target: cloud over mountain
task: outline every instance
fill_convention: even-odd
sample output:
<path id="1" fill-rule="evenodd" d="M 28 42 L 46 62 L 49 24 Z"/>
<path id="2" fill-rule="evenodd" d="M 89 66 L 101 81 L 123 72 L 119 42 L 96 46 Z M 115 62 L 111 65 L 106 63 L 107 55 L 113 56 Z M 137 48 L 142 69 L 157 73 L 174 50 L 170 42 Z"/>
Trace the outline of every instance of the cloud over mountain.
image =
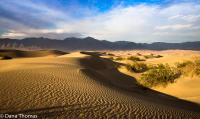
<path id="1" fill-rule="evenodd" d="M 15 0 L 11 1 L 3 0 L 0 3 L 0 33 L 1 37 L 19 38 L 30 37 L 39 37 L 43 36 L 48 38 L 63 39 L 67 37 L 78 37 L 91 36 L 100 39 L 106 39 L 112 41 L 125 40 L 137 42 L 158 42 L 156 41 L 173 42 L 198 41 L 200 38 L 199 33 L 200 35 L 200 5 L 198 2 L 190 1 L 184 1 L 180 2 L 176 0 L 167 5 L 161 4 L 152 4 L 144 3 L 123 5 L 123 1 L 122 3 L 113 5 L 110 9 L 103 11 L 99 8 L 94 7 L 90 7 L 78 4 L 74 2 L 70 4 L 69 3 L 65 4 L 64 3 L 60 4 L 59 2 L 53 3 L 54 5 L 45 3 L 37 0 Z"/>

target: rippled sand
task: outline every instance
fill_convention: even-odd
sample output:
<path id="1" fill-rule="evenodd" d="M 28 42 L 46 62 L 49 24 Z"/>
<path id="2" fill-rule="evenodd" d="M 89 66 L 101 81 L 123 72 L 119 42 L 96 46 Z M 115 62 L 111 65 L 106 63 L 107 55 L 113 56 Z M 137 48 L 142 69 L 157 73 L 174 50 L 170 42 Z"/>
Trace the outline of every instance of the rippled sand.
<path id="1" fill-rule="evenodd" d="M 26 58 L 7 60 L 0 60 L 0 113 L 5 113 L 16 114 L 20 113 L 25 114 L 37 114 L 39 118 L 56 118 L 60 119 L 73 118 L 77 119 L 82 118 L 92 119 L 99 118 L 139 118 L 137 119 L 146 118 L 167 118 L 165 119 L 174 118 L 182 118 L 187 119 L 191 118 L 198 119 L 200 118 L 200 105 L 178 99 L 174 97 L 167 95 L 139 86 L 134 78 L 121 73 L 116 69 L 114 67 L 114 63 L 110 60 L 101 58 L 97 56 L 78 53 L 74 53 L 55 57 L 48 57 Z"/>

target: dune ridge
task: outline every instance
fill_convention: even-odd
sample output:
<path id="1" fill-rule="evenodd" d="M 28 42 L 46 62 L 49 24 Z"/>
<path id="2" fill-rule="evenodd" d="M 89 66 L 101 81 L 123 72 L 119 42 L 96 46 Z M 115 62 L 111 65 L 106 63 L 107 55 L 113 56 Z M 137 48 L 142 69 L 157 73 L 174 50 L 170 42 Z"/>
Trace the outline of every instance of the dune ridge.
<path id="1" fill-rule="evenodd" d="M 37 114 L 39 118 L 77 118 L 92 118 L 90 119 L 99 118 L 139 118 L 137 119 L 146 118 L 188 118 L 186 119 L 192 118 L 196 119 L 200 118 L 200 108 L 199 104 L 189 102 L 145 88 L 137 84 L 136 80 L 132 77 L 121 73 L 116 69 L 113 62 L 107 59 L 101 58 L 97 55 L 92 53 L 75 53 L 54 57 L 44 57 L 30 58 L 28 59 L 24 58 L 0 61 L 0 96 L 1 94 L 0 103 L 0 113 L 5 113 L 16 114 L 20 113 L 29 114 Z"/>
<path id="2" fill-rule="evenodd" d="M 67 53 L 61 51 L 55 50 L 43 50 L 33 51 L 29 51 L 13 50 L 12 49 L 6 50 L 1 50 L 0 48 L 0 56 L 7 56 L 13 58 L 20 58 L 24 57 L 22 58 L 31 57 L 37 57 L 52 56 L 57 56 L 67 54 Z"/>

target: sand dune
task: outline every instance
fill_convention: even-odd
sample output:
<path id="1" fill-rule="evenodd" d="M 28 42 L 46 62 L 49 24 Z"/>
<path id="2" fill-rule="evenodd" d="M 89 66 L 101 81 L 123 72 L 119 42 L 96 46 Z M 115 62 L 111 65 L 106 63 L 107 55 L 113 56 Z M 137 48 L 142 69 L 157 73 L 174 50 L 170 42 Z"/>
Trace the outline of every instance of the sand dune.
<path id="1" fill-rule="evenodd" d="M 137 84 L 136 80 L 132 77 L 121 73 L 115 68 L 115 64 L 110 60 L 98 57 L 98 55 L 93 55 L 93 53 L 86 53 L 73 53 L 56 57 L 50 57 L 24 58 L 8 60 L 0 60 L 0 113 L 7 113 L 16 114 L 20 113 L 25 114 L 37 114 L 39 118 L 57 118 L 61 119 L 72 118 L 92 118 L 90 119 L 99 118 L 139 118 L 137 119 L 146 118 L 167 118 L 165 119 L 174 118 L 182 118 L 187 119 L 191 118 L 198 119 L 200 118 L 200 105 L 186 101 L 145 88 Z"/>
<path id="2" fill-rule="evenodd" d="M 115 57 L 119 56 L 126 57 L 130 57 L 131 55 L 140 57 L 142 59 L 144 55 L 152 54 L 155 56 L 159 54 L 159 55 L 163 56 L 159 58 L 153 58 L 145 59 L 145 61 L 142 61 L 143 63 L 152 65 L 159 64 L 164 64 L 166 63 L 173 67 L 176 67 L 177 62 L 182 63 L 180 62 L 189 61 L 194 61 L 195 58 L 200 57 L 200 51 L 182 50 L 167 50 L 161 51 L 143 50 L 134 50 L 130 51 L 121 52 L 123 51 L 116 52 L 116 51 L 110 53 L 116 54 L 115 55 Z M 200 77 L 193 74 L 192 76 L 191 72 L 187 72 L 189 73 L 183 73 L 182 76 L 177 79 L 176 80 L 174 83 L 170 84 L 167 85 L 169 86 L 163 87 L 152 87 L 154 90 L 167 94 L 178 97 L 178 98 L 190 101 L 195 102 L 200 104 L 200 86 L 199 88 L 200 81 Z M 141 77 L 141 74 L 127 71 L 128 70 L 124 67 L 120 67 L 119 70 L 125 74 L 129 75 L 136 78 L 139 81 Z M 125 64 L 130 63 L 131 65 L 132 61 L 124 59 L 124 60 L 117 62 L 121 62 Z M 140 53 L 141 55 L 142 56 L 138 56 L 137 53 Z M 105 56 L 103 57 L 107 57 L 109 56 Z M 187 70 L 190 71 L 191 69 Z"/>
<path id="3" fill-rule="evenodd" d="M 164 93 L 178 97 L 182 99 L 189 100 L 195 102 L 200 103 L 200 88 L 199 86 L 200 82 L 199 77 L 192 77 L 194 78 L 188 77 L 180 77 L 182 78 L 176 80 L 178 81 L 174 82 L 176 83 L 170 84 L 166 87 L 165 88 L 161 87 L 155 87 L 154 89 Z"/>
<path id="4" fill-rule="evenodd" d="M 67 53 L 61 51 L 55 50 L 44 50 L 32 51 L 28 51 L 12 50 L 0 50 L 0 56 L 8 56 L 12 58 L 16 58 L 25 57 L 23 58 L 30 57 L 36 57 L 51 56 L 55 56 L 67 54 Z"/>

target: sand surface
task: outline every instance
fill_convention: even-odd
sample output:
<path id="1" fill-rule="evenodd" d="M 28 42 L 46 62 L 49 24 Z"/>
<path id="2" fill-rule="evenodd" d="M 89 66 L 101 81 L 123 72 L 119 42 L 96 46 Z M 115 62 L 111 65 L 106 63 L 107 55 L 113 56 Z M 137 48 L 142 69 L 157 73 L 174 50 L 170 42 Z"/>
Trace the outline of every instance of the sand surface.
<path id="1" fill-rule="evenodd" d="M 139 86 L 134 78 L 125 74 L 121 73 L 114 67 L 114 63 L 110 60 L 98 57 L 99 56 L 76 53 L 72 53 L 66 55 L 50 57 L 24 58 L 8 60 L 0 60 L 0 113 L 20 114 L 18 113 L 27 114 L 37 114 L 39 118 L 48 118 L 57 119 L 76 118 L 74 119 L 83 118 L 91 119 L 100 118 L 139 118 L 137 119 L 146 118 L 148 119 L 153 118 L 164 118 L 168 119 L 177 118 L 191 119 L 189 118 L 200 119 L 200 105 L 198 104 L 178 99 L 174 97 L 148 89 Z"/>
<path id="2" fill-rule="evenodd" d="M 199 103 L 200 105 L 200 82 L 199 78 L 195 77 L 191 78 L 192 77 L 181 77 L 181 79 L 177 79 L 176 83 L 170 84 L 166 87 L 165 88 L 161 87 L 158 87 L 154 88 L 155 90 L 171 95 L 178 97 L 185 100 L 189 100 L 193 102 Z"/>
<path id="3" fill-rule="evenodd" d="M 180 63 L 186 61 L 193 61 L 195 58 L 200 57 L 200 51 L 182 50 L 166 50 L 162 51 L 142 50 L 132 50 L 130 51 L 123 51 L 125 52 L 119 51 L 113 51 L 109 52 L 112 53 L 116 56 L 113 57 L 121 56 L 122 57 L 130 57 L 131 55 L 140 57 L 140 58 L 146 60 L 141 62 L 152 65 L 163 63 L 161 64 L 164 64 L 166 63 L 173 67 L 174 65 L 175 67 L 177 62 L 179 62 Z M 166 94 L 174 96 L 178 98 L 194 102 L 200 104 L 200 77 L 198 76 L 191 76 L 188 71 L 188 73 L 186 77 L 184 73 L 180 78 L 176 79 L 175 83 L 171 84 L 169 84 L 165 87 L 153 87 L 152 89 Z M 125 67 L 121 67 L 120 66 L 119 71 L 130 76 L 135 77 L 139 82 L 141 75 L 142 74 L 137 73 L 129 72 Z M 157 58 L 152 58 L 146 59 L 142 56 L 147 55 L 149 55 L 150 54 L 156 55 L 160 55 L 163 57 Z M 121 61 L 117 61 L 125 64 L 130 63 L 131 65 L 132 61 L 128 60 L 123 60 Z M 138 56 L 137 53 L 139 53 L 142 55 L 140 56 Z"/>

